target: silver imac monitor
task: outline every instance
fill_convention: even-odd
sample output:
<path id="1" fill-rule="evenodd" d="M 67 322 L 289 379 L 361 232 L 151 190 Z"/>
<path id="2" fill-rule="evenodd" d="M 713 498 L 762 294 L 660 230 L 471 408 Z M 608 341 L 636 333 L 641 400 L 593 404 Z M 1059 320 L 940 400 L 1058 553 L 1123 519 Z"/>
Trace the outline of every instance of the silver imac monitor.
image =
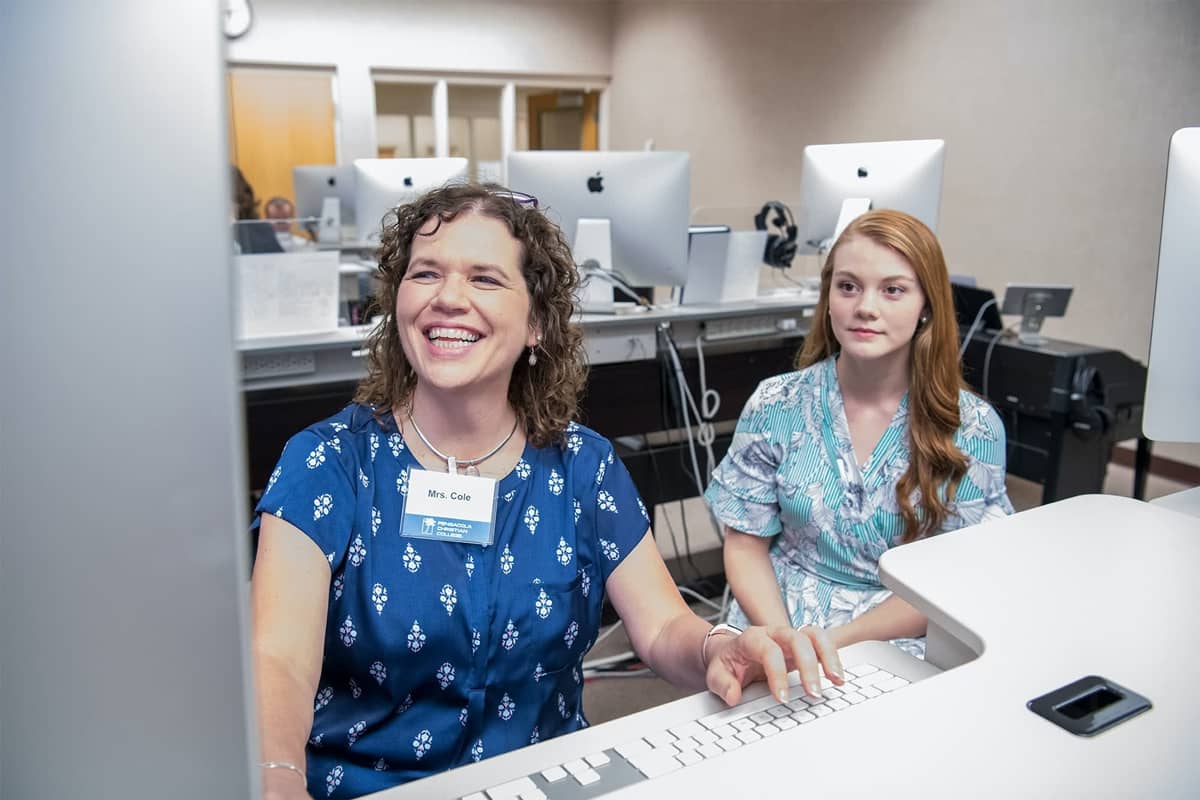
<path id="1" fill-rule="evenodd" d="M 690 207 L 690 155 L 682 151 L 530 151 L 510 153 L 506 162 L 509 188 L 536 196 L 548 217 L 559 225 L 572 246 L 577 263 L 593 257 L 633 286 L 681 286 L 686 282 Z M 593 222 L 600 222 L 599 230 L 608 229 L 608 240 L 595 243 Z M 603 264 L 605 245 L 610 245 L 610 264 Z"/>
<path id="2" fill-rule="evenodd" d="M 826 251 L 848 223 L 867 210 L 885 208 L 903 211 L 917 217 L 936 233 L 943 173 L 944 139 L 812 145 L 804 147 L 800 193 L 798 251 L 809 254 Z"/>
<path id="3" fill-rule="evenodd" d="M 359 240 L 367 242 L 379 242 L 384 216 L 399 205 L 412 201 L 426 192 L 453 182 L 466 182 L 468 174 L 468 159 L 459 157 L 433 158 L 356 159 L 354 163 L 355 177 L 355 205 Z"/>
<path id="4" fill-rule="evenodd" d="M 351 165 L 305 165 L 293 167 L 293 182 L 295 201 L 295 212 L 298 219 L 319 218 L 322 214 L 324 198 L 335 197 L 339 200 L 341 225 L 347 225 L 355 223 L 355 168 Z"/>
<path id="5" fill-rule="evenodd" d="M 1195 300 L 1200 294 L 1200 173 L 1200 126 L 1176 130 L 1170 141 L 1154 304 L 1143 425 L 1145 437 L 1158 441 L 1200 443 L 1200 416 L 1195 412 L 1200 394 L 1200 357 L 1195 350 L 1200 338 L 1200 314 L 1196 313 Z"/>

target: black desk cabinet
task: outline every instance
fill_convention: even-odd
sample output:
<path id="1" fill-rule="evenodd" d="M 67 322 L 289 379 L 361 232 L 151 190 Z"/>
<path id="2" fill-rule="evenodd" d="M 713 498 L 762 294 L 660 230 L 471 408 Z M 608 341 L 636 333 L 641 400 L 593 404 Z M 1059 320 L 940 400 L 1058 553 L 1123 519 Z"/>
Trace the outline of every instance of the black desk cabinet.
<path id="1" fill-rule="evenodd" d="M 1114 442 L 1139 438 L 1139 467 L 1134 496 L 1142 494 L 1150 444 L 1140 436 L 1146 377 L 1146 366 L 1115 350 L 1052 340 L 1040 346 L 1023 345 L 1014 338 L 1001 338 L 993 343 L 995 333 L 977 333 L 968 345 L 963 358 L 964 377 L 975 390 L 985 395 L 1003 419 L 1008 441 L 1007 472 L 1044 484 L 1042 503 L 1082 494 L 1101 492 Z M 992 350 L 990 363 L 986 355 L 990 346 Z"/>

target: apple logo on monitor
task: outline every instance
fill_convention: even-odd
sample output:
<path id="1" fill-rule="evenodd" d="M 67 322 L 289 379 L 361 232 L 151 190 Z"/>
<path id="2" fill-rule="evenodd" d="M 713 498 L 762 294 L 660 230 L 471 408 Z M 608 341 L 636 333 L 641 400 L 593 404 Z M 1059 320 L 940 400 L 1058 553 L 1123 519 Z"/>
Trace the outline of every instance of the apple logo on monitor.
<path id="1" fill-rule="evenodd" d="M 406 187 L 413 187 L 413 179 L 410 175 L 403 178 L 403 185 Z"/>
<path id="2" fill-rule="evenodd" d="M 587 179 L 587 188 L 590 193 L 599 193 L 603 191 L 603 179 L 601 174 L 599 171 L 593 176 Z"/>

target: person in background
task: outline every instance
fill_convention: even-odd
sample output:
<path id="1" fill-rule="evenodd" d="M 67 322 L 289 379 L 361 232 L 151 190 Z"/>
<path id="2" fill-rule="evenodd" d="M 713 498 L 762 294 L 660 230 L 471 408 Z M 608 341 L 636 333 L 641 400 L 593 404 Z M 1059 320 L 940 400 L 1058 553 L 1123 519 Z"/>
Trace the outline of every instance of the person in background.
<path id="1" fill-rule="evenodd" d="M 707 623 L 690 611 L 669 576 L 650 531 L 648 512 L 609 440 L 573 421 L 586 374 L 580 329 L 572 323 L 579 279 L 562 232 L 537 209 L 536 199 L 494 186 L 460 185 L 438 189 L 388 215 L 379 252 L 381 322 L 368 341 L 368 372 L 350 406 L 289 440 L 257 509 L 257 556 L 252 575 L 253 656 L 258 689 L 263 779 L 267 798 L 354 797 L 584 728 L 582 660 L 597 638 L 605 597 L 623 620 L 635 651 L 658 675 L 682 687 L 711 690 L 732 705 L 740 699 L 743 686 L 765 677 L 774 695 L 786 691 L 786 671 L 797 668 L 808 690 L 817 691 L 820 670 L 841 684 L 841 665 L 824 631 L 781 625 L 753 627 L 741 633 Z M 484 504 L 482 514 L 465 517 L 471 498 Z"/>
<path id="2" fill-rule="evenodd" d="M 964 388 L 958 356 L 957 326 L 945 260 L 934 234 L 916 218 L 898 211 L 878 210 L 857 217 L 837 239 L 823 266 L 814 323 L 797 358 L 797 371 L 763 380 L 744 408 L 727 454 L 714 472 L 705 498 L 725 530 L 724 558 L 728 582 L 735 597 L 728 618 L 733 625 L 814 626 L 826 629 L 837 648 L 862 640 L 891 640 L 914 655 L 923 656 L 926 618 L 879 583 L 878 558 L 890 547 L 1013 512 L 1005 488 L 1005 432 L 999 417 L 987 402 Z"/>
<path id="3" fill-rule="evenodd" d="M 314 248 L 314 242 L 306 236 L 298 235 L 293 232 L 295 220 L 295 208 L 291 201 L 281 196 L 275 196 L 268 200 L 265 206 L 265 215 L 268 220 L 277 220 L 272 223 L 276 238 L 280 246 L 284 251 L 288 252 Z"/>
<path id="4" fill-rule="evenodd" d="M 250 184 L 236 165 L 231 165 L 233 232 L 235 252 L 243 254 L 266 253 L 276 253 L 284 251 L 274 236 L 275 232 L 269 223 L 259 221 L 258 212 L 259 202 Z"/>

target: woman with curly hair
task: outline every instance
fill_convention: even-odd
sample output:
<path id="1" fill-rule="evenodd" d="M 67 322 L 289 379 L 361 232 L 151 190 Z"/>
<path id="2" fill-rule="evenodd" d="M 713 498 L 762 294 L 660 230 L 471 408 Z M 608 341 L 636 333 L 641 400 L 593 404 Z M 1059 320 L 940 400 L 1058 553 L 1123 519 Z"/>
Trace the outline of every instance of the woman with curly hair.
<path id="1" fill-rule="evenodd" d="M 726 456 L 715 472 L 705 497 L 727 532 L 724 548 L 726 576 L 736 598 L 730 612 L 730 622 L 825 627 L 838 648 L 863 640 L 890 640 L 914 655 L 923 656 L 926 618 L 879 583 L 878 560 L 887 548 L 1012 512 L 1005 488 L 1005 433 L 998 415 L 984 400 L 965 389 L 959 363 L 957 329 L 948 274 L 942 251 L 933 233 L 917 219 L 900 211 L 876 210 L 858 217 L 843 231 L 826 259 L 812 328 L 797 359 L 797 371 L 765 379 L 747 403 Z"/>
<path id="2" fill-rule="evenodd" d="M 821 664 L 840 683 L 838 659 L 823 632 L 782 626 L 752 629 L 738 637 L 693 615 L 673 585 L 650 534 L 647 511 L 609 441 L 573 420 L 585 376 L 580 330 L 572 323 L 577 272 L 562 234 L 536 207 L 535 199 L 494 186 L 458 185 L 438 189 L 388 215 L 380 252 L 382 320 L 369 342 L 369 372 L 350 407 L 290 439 L 258 508 L 259 539 L 251 593 L 266 797 L 304 797 L 306 784 L 320 797 L 355 797 L 584 727 L 581 662 L 597 635 L 605 595 L 623 619 L 636 652 L 661 676 L 681 686 L 710 689 L 732 704 L 745 684 L 765 677 L 776 695 L 786 688 L 786 669 L 798 668 L 812 690 Z M 454 516 L 465 494 L 482 500 L 489 514 Z"/>

